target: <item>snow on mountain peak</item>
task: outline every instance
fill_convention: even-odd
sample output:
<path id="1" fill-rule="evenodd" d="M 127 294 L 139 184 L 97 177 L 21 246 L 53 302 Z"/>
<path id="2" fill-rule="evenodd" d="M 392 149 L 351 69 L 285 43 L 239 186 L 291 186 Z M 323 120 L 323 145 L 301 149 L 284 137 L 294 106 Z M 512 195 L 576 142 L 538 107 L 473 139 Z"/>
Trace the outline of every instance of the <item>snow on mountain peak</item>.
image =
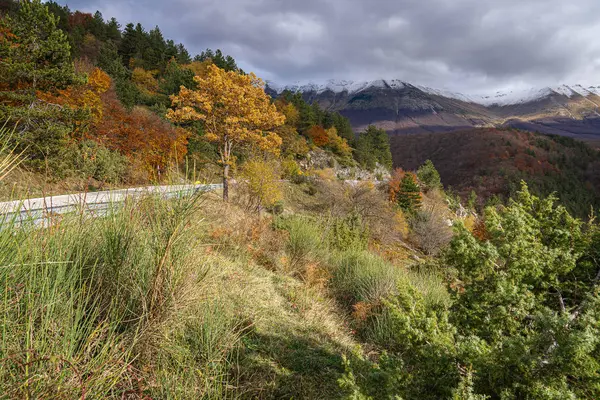
<path id="1" fill-rule="evenodd" d="M 288 90 L 294 92 L 315 92 L 318 94 L 328 91 L 330 91 L 336 94 L 346 92 L 349 94 L 357 93 L 368 88 L 384 88 L 401 89 L 406 85 L 401 80 L 382 80 L 384 79 L 369 81 L 335 80 L 332 79 L 320 84 L 311 82 L 302 84 L 298 82 L 292 85 L 280 86 L 270 81 L 266 82 L 268 87 L 279 94 L 285 90 Z"/>
<path id="2" fill-rule="evenodd" d="M 565 96 L 569 98 L 576 96 L 600 95 L 600 86 L 590 86 L 585 88 L 580 85 L 562 85 L 554 87 L 521 89 L 515 90 L 499 91 L 491 95 L 472 95 L 416 85 L 410 85 L 400 80 L 380 80 L 366 81 L 338 80 L 331 79 L 323 83 L 297 83 L 293 85 L 283 86 L 276 85 L 272 82 L 267 82 L 267 86 L 279 94 L 285 90 L 289 90 L 293 92 L 313 92 L 319 94 L 330 91 L 336 94 L 342 93 L 355 94 L 370 88 L 386 88 L 398 90 L 410 86 L 429 94 L 487 106 L 503 106 L 516 105 L 538 100 L 554 95 Z"/>

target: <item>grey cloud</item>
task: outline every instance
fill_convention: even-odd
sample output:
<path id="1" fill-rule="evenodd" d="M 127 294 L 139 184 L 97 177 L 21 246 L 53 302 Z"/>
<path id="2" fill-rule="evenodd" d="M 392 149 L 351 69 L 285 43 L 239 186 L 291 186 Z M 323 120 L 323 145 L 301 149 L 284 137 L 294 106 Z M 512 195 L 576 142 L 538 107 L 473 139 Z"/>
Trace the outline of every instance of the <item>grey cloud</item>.
<path id="1" fill-rule="evenodd" d="M 125 1 L 121 0 L 85 1 L 73 0 L 68 3 L 71 8 L 92 11 L 98 9 L 107 17 L 115 16 L 123 25 L 130 21 L 143 23 L 147 29 L 159 24 L 166 36 L 182 42 L 194 53 L 208 47 L 219 48 L 233 56 L 244 69 L 254 71 L 266 78 L 281 82 L 335 79 L 363 79 L 394 78 L 421 84 L 469 92 L 521 85 L 556 85 L 562 83 L 599 84 L 600 79 L 600 3 L 596 0 L 573 0 L 568 3 L 563 0 L 320 0 L 220 0 Z"/>

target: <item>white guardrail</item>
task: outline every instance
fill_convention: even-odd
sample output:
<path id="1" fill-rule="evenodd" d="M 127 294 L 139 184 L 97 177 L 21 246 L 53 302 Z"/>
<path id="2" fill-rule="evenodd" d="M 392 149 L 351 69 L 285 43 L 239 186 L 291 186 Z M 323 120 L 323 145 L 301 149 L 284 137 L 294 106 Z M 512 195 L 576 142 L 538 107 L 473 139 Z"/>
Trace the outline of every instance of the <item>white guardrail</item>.
<path id="1" fill-rule="evenodd" d="M 222 184 L 201 184 L 197 185 L 184 185 L 152 186 L 124 189 L 53 196 L 5 202 L 0 203 L 0 224 L 11 220 L 16 223 L 31 222 L 35 224 L 42 224 L 54 216 L 75 211 L 82 211 L 101 215 L 116 204 L 124 202 L 126 199 L 140 197 L 151 194 L 157 194 L 169 198 L 177 196 L 189 196 L 201 192 L 213 191 L 222 188 Z"/>

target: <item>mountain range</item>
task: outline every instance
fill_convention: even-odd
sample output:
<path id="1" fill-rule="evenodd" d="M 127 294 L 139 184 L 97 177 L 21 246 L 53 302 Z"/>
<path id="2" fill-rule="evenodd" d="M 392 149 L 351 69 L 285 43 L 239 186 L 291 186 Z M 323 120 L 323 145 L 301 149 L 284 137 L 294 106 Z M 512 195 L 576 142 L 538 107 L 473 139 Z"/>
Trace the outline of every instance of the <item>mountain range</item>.
<path id="1" fill-rule="evenodd" d="M 425 133 L 448 132 L 471 128 L 512 127 L 535 132 L 568 136 L 600 144 L 600 86 L 565 85 L 554 87 L 534 88 L 530 90 L 498 92 L 485 96 L 477 96 L 430 88 L 397 80 L 379 80 L 359 82 L 331 80 L 323 84 L 313 84 L 280 86 L 268 81 L 265 90 L 275 97 L 285 90 L 301 93 L 307 102 L 316 102 L 327 110 L 339 112 L 348 118 L 356 131 L 360 131 L 372 124 L 384 129 L 391 135 L 411 133 Z"/>

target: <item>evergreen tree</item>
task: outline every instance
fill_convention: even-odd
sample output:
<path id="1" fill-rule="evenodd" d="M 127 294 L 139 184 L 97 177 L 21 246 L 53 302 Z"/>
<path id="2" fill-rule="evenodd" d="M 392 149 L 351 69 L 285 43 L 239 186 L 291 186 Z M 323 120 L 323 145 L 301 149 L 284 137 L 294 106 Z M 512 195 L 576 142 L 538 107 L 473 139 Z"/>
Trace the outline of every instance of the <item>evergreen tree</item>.
<path id="1" fill-rule="evenodd" d="M 365 132 L 360 133 L 356 143 L 355 157 L 361 166 L 370 170 L 375 168 L 376 162 L 389 169 L 392 169 L 392 157 L 387 133 L 383 130 L 370 125 Z"/>
<path id="2" fill-rule="evenodd" d="M 114 42 L 110 41 L 104 44 L 99 53 L 97 60 L 97 65 L 114 79 L 119 80 L 128 79 L 130 75 L 129 71 L 123 64 L 121 57 L 118 52 L 118 48 Z"/>
<path id="3" fill-rule="evenodd" d="M 1 22 L 12 35 L 2 40 L 0 50 L 0 78 L 3 87 L 9 88 L 11 97 L 16 93 L 27 97 L 27 101 L 33 101 L 36 90 L 46 91 L 64 88 L 75 80 L 74 68 L 70 53 L 70 48 L 67 37 L 56 25 L 56 18 L 40 0 L 34 0 L 22 4 L 18 12 L 14 18 L 9 17 Z M 9 92 L 1 92 L 6 96 Z"/>
<path id="4" fill-rule="evenodd" d="M 401 209 L 411 213 L 417 211 L 421 206 L 421 192 L 417 182 L 413 173 L 406 173 L 400 183 L 400 187 L 398 192 L 396 195 L 396 200 Z"/>
<path id="5" fill-rule="evenodd" d="M 72 14 L 68 6 L 62 6 L 57 3 L 53 1 L 49 1 L 45 3 L 48 8 L 49 12 L 56 17 L 56 27 L 66 33 L 70 31 L 69 20 L 69 16 Z M 16 12 L 19 8 L 17 6 L 14 11 Z M 19 4 L 16 1 L 15 4 Z"/>
<path id="6" fill-rule="evenodd" d="M 146 65 L 149 69 L 158 70 L 164 70 L 167 61 L 166 56 L 166 43 L 162 34 L 159 27 L 157 25 L 154 29 L 150 30 L 149 35 L 149 47 L 145 57 Z"/>
<path id="7" fill-rule="evenodd" d="M 194 90 L 196 87 L 194 80 L 194 73 L 188 69 L 181 68 L 181 66 L 177 63 L 175 59 L 171 59 L 167 64 L 163 79 L 160 84 L 160 92 L 166 95 L 173 95 L 179 93 L 181 86 Z"/>
<path id="8" fill-rule="evenodd" d="M 354 132 L 351 125 L 349 120 L 345 117 L 338 113 L 333 113 L 333 125 L 337 130 L 338 134 L 343 138 L 347 140 L 351 145 L 354 144 L 355 137 L 354 136 Z"/>
<path id="9" fill-rule="evenodd" d="M 107 40 L 110 40 L 114 42 L 119 42 L 121 39 L 120 25 L 116 19 L 116 18 L 112 17 L 110 21 L 107 23 L 106 28 L 106 34 Z"/>
<path id="10" fill-rule="evenodd" d="M 9 121 L 20 121 L 18 126 L 20 145 L 28 148 L 28 158 L 32 160 L 56 157 L 59 152 L 66 147 L 68 136 L 71 131 L 70 126 L 74 116 L 71 109 L 45 103 L 37 98 L 38 92 L 48 92 L 53 93 L 77 81 L 70 53 L 70 48 L 67 37 L 56 25 L 56 18 L 40 0 L 23 3 L 15 16 L 4 18 L 0 23 L 3 29 L 11 34 L 0 37 L 0 126 Z"/>
<path id="11" fill-rule="evenodd" d="M 165 56 L 166 60 L 170 60 L 174 58 L 176 59 L 178 54 L 178 50 L 176 45 L 173 40 L 168 39 L 166 42 Z"/>
<path id="12" fill-rule="evenodd" d="M 106 26 L 104 22 L 103 16 L 100 11 L 96 11 L 89 25 L 89 30 L 98 40 L 104 41 L 107 39 L 106 32 Z"/>
<path id="13" fill-rule="evenodd" d="M 132 23 L 128 23 L 125 28 L 122 35 L 122 39 L 119 46 L 119 53 L 125 66 L 129 66 L 130 59 L 134 57 L 136 53 L 137 49 L 137 42 L 135 29 L 135 25 Z"/>
<path id="14" fill-rule="evenodd" d="M 177 47 L 177 54 L 176 58 L 178 63 L 181 64 L 189 64 L 192 60 L 190 55 L 186 48 L 185 48 L 183 44 L 178 44 Z"/>
<path id="15" fill-rule="evenodd" d="M 417 176 L 420 182 L 424 184 L 427 190 L 437 189 L 442 187 L 441 183 L 441 179 L 439 174 L 431 160 L 427 160 L 417 171 Z"/>
<path id="16" fill-rule="evenodd" d="M 224 68 L 226 71 L 234 71 L 238 70 L 238 68 L 234 58 L 229 55 L 227 55 L 225 59 L 225 63 Z"/>

